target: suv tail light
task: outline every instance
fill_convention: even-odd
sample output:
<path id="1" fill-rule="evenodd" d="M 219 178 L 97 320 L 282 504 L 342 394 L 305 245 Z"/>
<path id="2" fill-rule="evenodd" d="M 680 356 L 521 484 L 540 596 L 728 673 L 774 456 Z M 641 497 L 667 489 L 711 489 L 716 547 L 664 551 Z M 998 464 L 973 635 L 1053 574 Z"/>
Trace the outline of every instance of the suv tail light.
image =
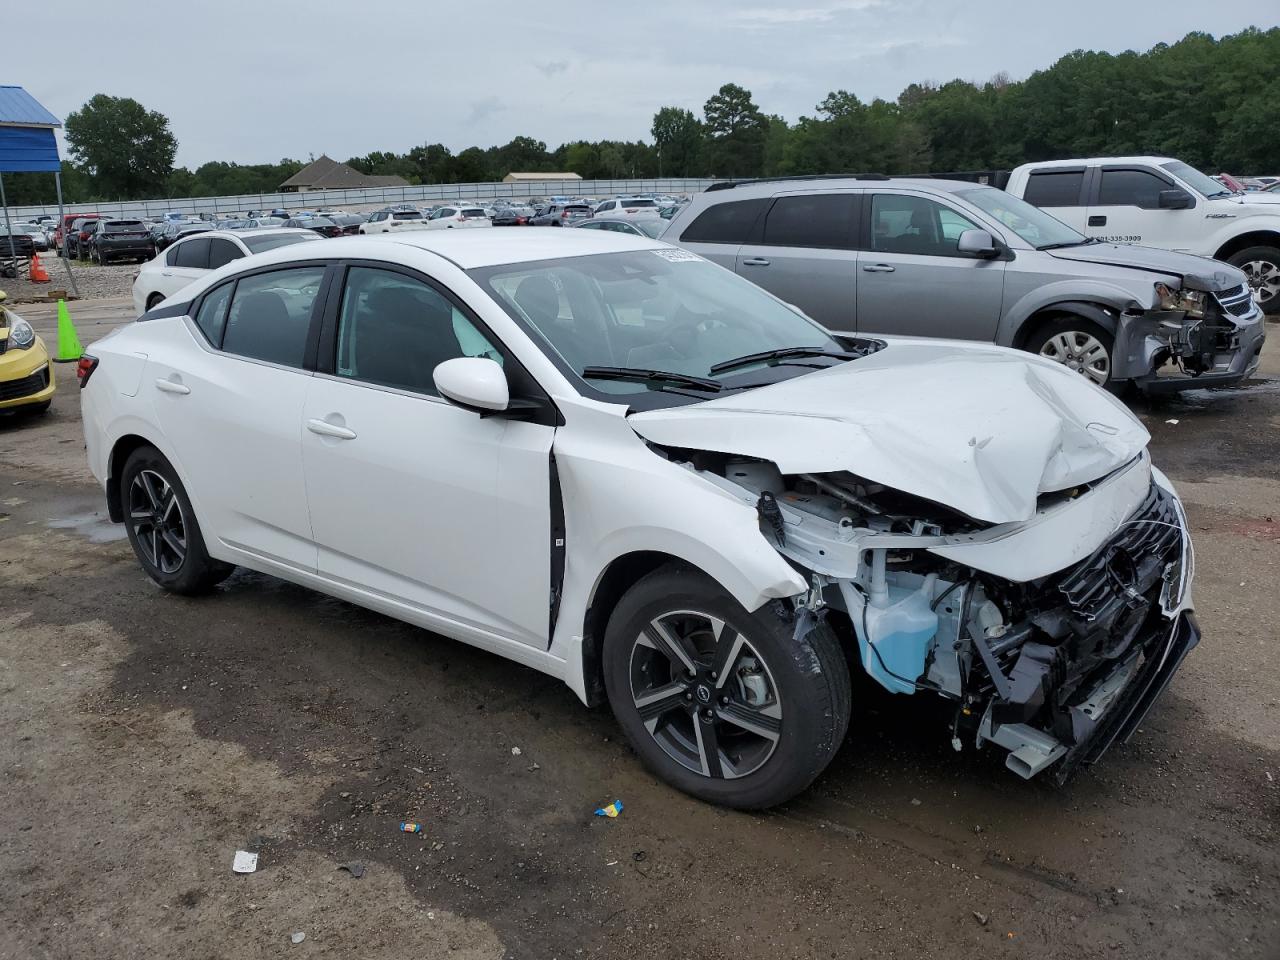
<path id="1" fill-rule="evenodd" d="M 86 386 L 91 376 L 96 369 L 99 362 L 98 358 L 84 353 L 77 363 L 76 374 L 81 390 Z"/>

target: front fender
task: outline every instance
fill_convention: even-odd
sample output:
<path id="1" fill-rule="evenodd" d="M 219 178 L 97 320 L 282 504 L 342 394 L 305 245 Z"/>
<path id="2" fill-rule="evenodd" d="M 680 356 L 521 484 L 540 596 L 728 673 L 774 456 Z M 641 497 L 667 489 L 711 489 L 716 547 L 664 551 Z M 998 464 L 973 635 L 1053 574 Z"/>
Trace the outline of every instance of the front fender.
<path id="1" fill-rule="evenodd" d="M 1133 307 L 1142 308 L 1132 291 L 1118 284 L 1074 279 L 1050 283 L 1030 290 L 1006 309 L 998 327 L 995 342 L 1002 345 L 1020 347 L 1031 330 L 1028 321 L 1036 315 L 1048 312 L 1058 312 L 1078 315 L 1098 323 L 1114 334 L 1117 315 Z"/>

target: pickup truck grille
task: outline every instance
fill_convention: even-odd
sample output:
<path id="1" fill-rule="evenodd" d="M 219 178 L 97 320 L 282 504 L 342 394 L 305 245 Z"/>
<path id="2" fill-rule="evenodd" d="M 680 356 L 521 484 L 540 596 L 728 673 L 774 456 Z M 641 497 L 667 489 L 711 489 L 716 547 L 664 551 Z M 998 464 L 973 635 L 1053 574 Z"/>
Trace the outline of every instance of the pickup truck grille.
<path id="1" fill-rule="evenodd" d="M 1248 315 L 1254 307 L 1251 289 L 1243 284 L 1226 290 L 1216 292 L 1214 296 L 1226 314 L 1239 317 Z"/>

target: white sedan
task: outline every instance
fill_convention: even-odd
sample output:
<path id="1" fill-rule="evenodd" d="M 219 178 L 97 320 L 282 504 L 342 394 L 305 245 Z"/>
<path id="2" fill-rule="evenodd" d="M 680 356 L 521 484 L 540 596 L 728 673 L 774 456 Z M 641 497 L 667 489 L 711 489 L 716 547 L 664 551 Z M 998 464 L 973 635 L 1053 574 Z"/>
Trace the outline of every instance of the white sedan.
<path id="1" fill-rule="evenodd" d="M 492 227 L 491 221 L 482 207 L 455 204 L 443 206 L 433 212 L 427 222 L 427 229 L 434 230 L 461 228 Z"/>
<path id="2" fill-rule="evenodd" d="M 946 734 L 957 748 L 994 743 L 1017 774 L 1065 776 L 1135 730 L 1199 635 L 1190 604 L 1191 554 L 1181 502 L 1146 454 L 1147 431 L 1115 398 L 1050 360 L 984 344 L 833 335 L 751 283 L 691 253 L 639 237 L 537 229 L 337 239 L 273 250 L 191 284 L 179 297 L 92 345 L 78 366 L 88 461 L 146 574 L 171 592 L 204 593 L 239 566 L 281 577 L 491 651 L 563 680 L 585 703 L 608 702 L 640 758 L 669 783 L 707 800 L 744 808 L 770 807 L 799 793 L 822 772 L 843 740 L 850 717 L 852 669 L 896 694 L 941 697 L 955 710 Z"/>
<path id="3" fill-rule="evenodd" d="M 141 267 L 132 287 L 135 309 L 139 317 L 193 281 L 236 260 L 283 246 L 322 239 L 312 231 L 303 229 L 279 228 L 278 229 L 220 230 L 199 233 L 175 242 Z"/>

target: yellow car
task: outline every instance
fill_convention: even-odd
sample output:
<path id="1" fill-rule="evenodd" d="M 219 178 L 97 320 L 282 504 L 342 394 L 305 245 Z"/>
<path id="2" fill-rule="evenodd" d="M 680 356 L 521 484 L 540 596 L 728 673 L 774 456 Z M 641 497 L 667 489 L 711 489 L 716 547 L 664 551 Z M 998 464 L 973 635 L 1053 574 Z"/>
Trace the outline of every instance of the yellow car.
<path id="1" fill-rule="evenodd" d="M 2 306 L 6 295 L 0 290 L 0 411 L 19 408 L 37 413 L 45 412 L 50 406 L 55 389 L 55 379 L 50 356 L 43 341 L 27 322 Z"/>

